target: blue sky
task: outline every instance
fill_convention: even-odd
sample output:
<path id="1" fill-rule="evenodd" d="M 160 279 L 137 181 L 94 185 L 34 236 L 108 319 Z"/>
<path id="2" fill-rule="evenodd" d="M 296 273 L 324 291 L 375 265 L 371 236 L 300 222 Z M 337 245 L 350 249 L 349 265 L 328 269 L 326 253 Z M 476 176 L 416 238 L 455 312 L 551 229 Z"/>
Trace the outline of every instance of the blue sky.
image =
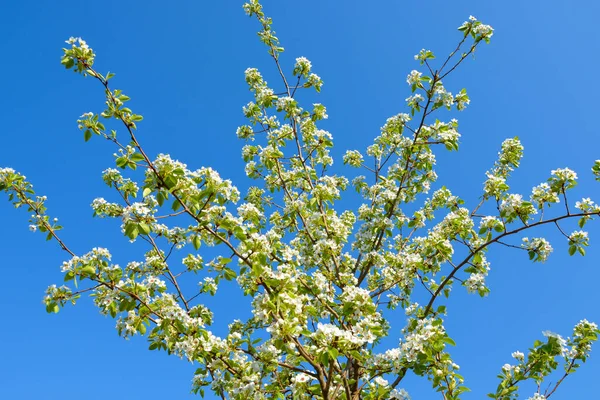
<path id="1" fill-rule="evenodd" d="M 236 127 L 244 122 L 240 107 L 251 100 L 242 73 L 249 66 L 261 68 L 268 80 L 275 82 L 274 70 L 266 51 L 256 38 L 257 24 L 243 14 L 241 1 L 179 1 L 168 7 L 158 1 L 53 2 L 27 0 L 0 4 L 0 45 L 5 56 L 0 66 L 4 94 L 0 98 L 2 120 L 0 166 L 11 167 L 27 175 L 39 193 L 48 195 L 49 212 L 66 226 L 61 237 L 79 253 L 96 246 L 109 247 L 120 264 L 139 258 L 140 250 L 118 235 L 118 224 L 93 219 L 89 205 L 94 198 L 112 196 L 100 177 L 101 171 L 112 165 L 114 148 L 97 138 L 85 144 L 74 120 L 85 111 L 102 111 L 104 95 L 97 83 L 64 70 L 59 61 L 65 38 L 81 35 L 97 52 L 96 68 L 117 73 L 113 85 L 132 97 L 131 107 L 146 117 L 139 127 L 141 141 L 149 154 L 168 153 L 192 167 L 212 166 L 241 187 L 246 187 Z M 443 56 L 461 39 L 455 29 L 471 14 L 495 27 L 495 37 L 445 83 L 453 93 L 466 86 L 473 102 L 459 117 L 462 139 L 461 152 L 440 155 L 437 171 L 441 182 L 473 206 L 480 194 L 485 171 L 490 167 L 504 137 L 520 136 L 525 147 L 525 157 L 512 182 L 512 190 L 527 193 L 557 167 L 572 167 L 582 178 L 571 199 L 590 196 L 600 202 L 600 185 L 591 181 L 590 166 L 599 157 L 596 94 L 600 88 L 597 76 L 600 37 L 595 18 L 600 12 L 600 4 L 591 0 L 566 2 L 533 0 L 492 2 L 468 0 L 457 2 L 346 1 L 342 2 L 306 0 L 302 2 L 264 1 L 264 5 L 286 50 L 282 62 L 289 72 L 296 56 L 307 56 L 325 83 L 319 101 L 327 106 L 330 119 L 323 126 L 333 133 L 338 151 L 367 147 L 387 117 L 405 111 L 404 99 L 410 94 L 404 77 L 417 66 L 412 57 L 424 46 Z M 57 245 L 27 231 L 27 212 L 12 209 L 6 201 L 0 208 L 3 287 L 0 293 L 3 314 L 0 335 L 0 399 L 119 399 L 188 398 L 194 366 L 164 353 L 149 352 L 144 339 L 122 340 L 114 330 L 114 320 L 100 316 L 86 299 L 56 315 L 47 315 L 40 301 L 47 285 L 62 281 L 59 267 L 66 256 Z M 567 256 L 566 245 L 554 232 L 548 233 L 556 252 L 546 264 L 530 264 L 523 253 L 497 248 L 491 251 L 490 297 L 468 296 L 456 287 L 446 327 L 459 345 L 451 351 L 473 391 L 464 399 L 480 399 L 498 385 L 495 376 L 514 350 L 526 350 L 544 329 L 567 335 L 582 317 L 600 323 L 598 290 L 600 247 L 595 245 L 600 233 L 598 223 L 590 225 L 591 245 L 585 258 Z M 600 349 L 594 351 L 590 360 L 552 398 L 559 400 L 595 397 L 594 381 L 600 374 Z M 428 384 L 408 376 L 405 386 L 415 399 L 437 399 Z M 224 302 L 215 309 L 225 323 L 236 317 L 232 310 L 246 306 Z"/>

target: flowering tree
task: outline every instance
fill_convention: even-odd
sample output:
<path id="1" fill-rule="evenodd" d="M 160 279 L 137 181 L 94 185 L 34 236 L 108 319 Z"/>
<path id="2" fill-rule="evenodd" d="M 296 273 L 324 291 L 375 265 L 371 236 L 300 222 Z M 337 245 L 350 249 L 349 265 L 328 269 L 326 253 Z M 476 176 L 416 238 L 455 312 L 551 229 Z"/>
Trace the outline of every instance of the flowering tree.
<path id="1" fill-rule="evenodd" d="M 510 192 L 507 180 L 524 153 L 517 137 L 503 141 L 498 158 L 487 173 L 479 203 L 472 211 L 444 186 L 427 195 L 436 178 L 434 149 L 458 150 L 459 136 L 457 119 L 446 122 L 435 118 L 442 109 L 463 111 L 470 101 L 465 88 L 454 94 L 441 83 L 494 34 L 492 28 L 471 17 L 459 27 L 459 43 L 440 63 L 432 52 L 424 49 L 415 56 L 421 70 L 413 70 L 406 79 L 412 93 L 407 99 L 407 112 L 390 117 L 366 152 L 346 151 L 342 163 L 365 174 L 351 178 L 330 174 L 332 135 L 318 126 L 328 116 L 322 103 L 303 109 L 295 94 L 306 89 L 321 90 L 322 82 L 307 58 L 297 58 L 290 76 L 280 62 L 281 46 L 258 0 L 250 0 L 243 9 L 260 23 L 260 36 L 282 80 L 271 88 L 257 69 L 248 68 L 244 77 L 255 99 L 243 107 L 248 124 L 238 128 L 237 136 L 247 142 L 242 151 L 248 177 L 256 183 L 242 196 L 235 186 L 211 168 L 193 169 L 163 153 L 151 159 L 137 137 L 137 124 L 143 118 L 125 105 L 129 97 L 109 84 L 113 74 L 103 75 L 94 68 L 95 54 L 82 38 L 70 38 L 61 63 L 67 68 L 98 81 L 107 98 L 105 111 L 84 113 L 77 121 L 86 141 L 99 135 L 116 145 L 115 167 L 104 170 L 103 181 L 119 195 L 116 203 L 97 198 L 92 205 L 96 217 L 122 219 L 122 232 L 131 242 L 142 240 L 147 246 L 146 254 L 122 268 L 112 263 L 110 251 L 99 247 L 78 255 L 60 238 L 58 221 L 47 215 L 44 196 L 37 196 L 24 176 L 9 168 L 0 168 L 0 186 L 16 207 L 26 207 L 32 214 L 30 228 L 56 240 L 71 258 L 62 265 L 65 285 L 49 287 L 44 300 L 48 312 L 58 312 L 66 303 L 75 303 L 83 293 L 90 294 L 101 313 L 116 318 L 120 336 L 147 335 L 151 350 L 163 350 L 198 364 L 191 390 L 203 395 L 207 387 L 223 399 L 409 399 L 401 384 L 408 371 L 428 378 L 444 400 L 457 399 L 468 390 L 447 348 L 455 343 L 443 328 L 447 312 L 444 302 L 457 282 L 471 293 L 487 296 L 488 249 L 495 246 L 517 247 L 535 262 L 544 262 L 553 250 L 546 239 L 522 237 L 533 227 L 555 228 L 569 241 L 569 254 L 584 253 L 589 240 L 585 231 L 564 232 L 561 223 L 574 218 L 581 228 L 600 213 L 600 207 L 587 197 L 571 206 L 566 194 L 576 185 L 577 174 L 569 169 L 557 169 L 528 196 Z M 570 339 L 548 332 L 526 352 L 513 352 L 514 364 L 501 366 L 498 387 L 489 396 L 495 399 L 515 399 L 521 382 L 533 380 L 539 389 L 529 399 L 546 399 L 585 361 L 600 332 L 596 324 L 583 320 L 575 326 Z M 252 303 L 252 318 L 232 322 L 225 338 L 211 332 L 212 311 L 200 302 L 203 296 L 215 295 L 221 282 L 234 280 Z M 387 349 L 380 342 L 391 334 L 388 321 L 400 308 L 409 317 L 394 348 Z M 351 196 L 350 185 L 361 199 L 360 207 L 342 211 L 338 203 L 342 195 Z M 559 367 L 565 369 L 559 380 L 542 389 L 542 382 Z M 203 245 L 222 249 L 219 257 L 203 259 Z M 188 294 L 182 281 L 202 279 L 198 290 Z M 600 159 L 591 170 L 600 181 Z M 100 117 L 117 126 L 113 129 L 106 128 Z"/>

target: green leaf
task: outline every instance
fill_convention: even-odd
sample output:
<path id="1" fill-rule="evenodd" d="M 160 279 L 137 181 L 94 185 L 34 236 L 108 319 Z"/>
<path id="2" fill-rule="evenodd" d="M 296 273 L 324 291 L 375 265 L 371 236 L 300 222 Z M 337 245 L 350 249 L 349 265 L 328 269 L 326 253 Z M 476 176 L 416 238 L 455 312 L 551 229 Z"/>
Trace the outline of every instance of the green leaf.
<path id="1" fill-rule="evenodd" d="M 337 348 L 332 347 L 328 349 L 329 357 L 330 355 L 331 359 L 337 359 L 339 355 L 339 352 Z"/>
<path id="2" fill-rule="evenodd" d="M 84 136 L 84 141 L 89 141 L 89 140 L 92 136 L 92 132 L 88 129 L 86 131 L 85 129 Z"/>
<path id="3" fill-rule="evenodd" d="M 93 266 L 89 265 L 81 269 L 81 273 L 83 276 L 83 274 L 91 276 L 95 274 L 96 270 Z"/>
<path id="4" fill-rule="evenodd" d="M 116 162 L 116 166 L 123 169 L 127 166 L 128 160 L 124 157 L 119 157 L 114 161 Z"/>
<path id="5" fill-rule="evenodd" d="M 58 313 L 60 309 L 57 303 L 51 303 L 47 305 L 46 308 L 47 313 Z"/>
<path id="6" fill-rule="evenodd" d="M 448 338 L 447 336 L 443 338 L 443 341 L 448 344 L 452 346 L 456 346 L 456 344 L 454 340 L 449 337 Z"/>
<path id="7" fill-rule="evenodd" d="M 152 189 L 148 188 L 144 188 L 143 192 L 142 197 L 146 197 L 152 193 Z"/>
<path id="8" fill-rule="evenodd" d="M 75 273 L 72 271 L 70 271 L 65 274 L 64 281 L 67 282 L 74 279 Z"/>
<path id="9" fill-rule="evenodd" d="M 133 240 L 137 237 L 139 233 L 139 229 L 137 224 L 133 223 L 128 223 L 125 228 L 125 236 L 126 236 Z"/>
<path id="10" fill-rule="evenodd" d="M 145 159 L 141 153 L 134 153 L 130 156 L 130 160 L 136 162 L 144 161 Z"/>
<path id="11" fill-rule="evenodd" d="M 143 222 L 138 224 L 139 230 L 141 234 L 148 235 L 151 231 L 151 229 L 149 225 Z"/>
<path id="12" fill-rule="evenodd" d="M 577 250 L 576 246 L 570 246 L 568 251 L 570 256 L 573 256 Z"/>
<path id="13" fill-rule="evenodd" d="M 246 236 L 242 227 L 238 226 L 236 226 L 233 230 L 233 234 L 237 239 L 242 240 L 246 239 Z"/>
<path id="14" fill-rule="evenodd" d="M 199 236 L 197 235 L 195 235 L 192 239 L 192 243 L 195 250 L 199 250 L 199 249 L 201 245 L 201 240 Z"/>
<path id="15" fill-rule="evenodd" d="M 225 265 L 231 262 L 233 260 L 230 258 L 225 258 L 223 257 L 219 259 L 219 261 L 221 265 Z"/>
<path id="16" fill-rule="evenodd" d="M 65 67 L 67 69 L 71 69 L 74 65 L 74 61 L 72 58 L 65 56 L 61 61 L 61 62 Z"/>
<path id="17" fill-rule="evenodd" d="M 236 272 L 229 268 L 225 268 L 224 271 L 224 276 L 227 281 L 230 281 L 236 278 L 237 275 Z"/>

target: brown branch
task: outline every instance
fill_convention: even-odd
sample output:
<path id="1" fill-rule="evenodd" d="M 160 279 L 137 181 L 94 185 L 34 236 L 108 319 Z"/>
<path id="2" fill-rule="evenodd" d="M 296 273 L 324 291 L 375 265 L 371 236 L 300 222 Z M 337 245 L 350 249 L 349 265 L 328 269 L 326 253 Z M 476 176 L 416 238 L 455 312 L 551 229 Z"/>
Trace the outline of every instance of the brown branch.
<path id="1" fill-rule="evenodd" d="M 563 219 L 579 217 L 585 216 L 600 215 L 600 213 L 579 213 L 575 214 L 565 215 L 544 221 L 538 222 L 515 229 L 511 231 L 507 231 L 501 234 L 478 247 L 456 266 L 440 285 L 428 303 L 425 309 L 424 316 L 428 315 L 436 299 L 448 283 L 461 268 L 476 254 L 492 244 L 497 242 L 504 237 L 509 236 L 530 228 L 551 223 L 555 223 Z"/>
<path id="2" fill-rule="evenodd" d="M 565 373 L 557 382 L 554 387 L 549 393 L 545 394 L 544 395 L 547 400 L 556 390 L 557 390 L 559 386 L 564 380 L 571 372 L 576 361 L 576 358 L 573 358 L 570 363 Z"/>

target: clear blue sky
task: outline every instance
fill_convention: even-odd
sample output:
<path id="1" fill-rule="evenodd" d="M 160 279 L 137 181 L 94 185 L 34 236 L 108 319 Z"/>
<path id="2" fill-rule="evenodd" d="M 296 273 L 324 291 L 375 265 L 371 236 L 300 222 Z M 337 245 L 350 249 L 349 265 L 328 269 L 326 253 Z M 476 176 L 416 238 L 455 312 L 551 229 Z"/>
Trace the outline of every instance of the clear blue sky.
<path id="1" fill-rule="evenodd" d="M 81 35 L 96 50 L 98 70 L 117 72 L 113 85 L 132 97 L 131 107 L 146 117 L 140 126 L 140 137 L 150 155 L 165 151 L 192 167 L 211 166 L 244 188 L 243 166 L 234 129 L 243 122 L 241 107 L 251 99 L 242 74 L 250 65 L 262 69 L 269 80 L 274 74 L 268 55 L 256 38 L 257 24 L 242 13 L 242 1 L 179 1 L 168 7 L 161 1 L 56 2 L 25 0 L 0 4 L 0 43 L 4 56 L 0 68 L 2 78 L 0 166 L 15 168 L 28 176 L 39 193 L 48 195 L 51 215 L 61 218 L 64 240 L 79 253 L 97 246 L 109 247 L 121 265 L 141 254 L 118 234 L 118 224 L 93 219 L 89 205 L 94 198 L 113 196 L 99 178 L 102 170 L 112 165 L 114 148 L 97 138 L 85 144 L 75 121 L 82 112 L 103 110 L 103 94 L 97 83 L 64 70 L 59 62 L 65 38 Z M 597 28 L 600 5 L 597 1 L 442 1 L 269 1 L 263 3 L 286 50 L 283 63 L 290 71 L 294 57 L 307 56 L 325 83 L 320 101 L 328 107 L 329 120 L 324 127 L 333 133 L 338 151 L 366 147 L 387 117 L 402 111 L 409 92 L 404 77 L 417 65 L 412 58 L 423 46 L 441 55 L 451 50 L 459 38 L 456 28 L 471 14 L 496 28 L 491 46 L 485 46 L 446 83 L 452 92 L 466 86 L 472 99 L 471 107 L 458 116 L 463 136 L 461 152 L 439 157 L 439 178 L 472 207 L 480 193 L 485 171 L 490 167 L 504 137 L 519 135 L 525 146 L 525 158 L 512 183 L 513 190 L 528 192 L 557 167 L 571 167 L 582 177 L 572 199 L 590 196 L 600 202 L 600 184 L 591 181 L 590 166 L 600 155 L 596 95 L 600 90 L 598 75 L 600 33 Z M 0 298 L 3 313 L 0 331 L 0 399 L 191 399 L 189 392 L 194 366 L 164 353 L 149 352 L 144 339 L 125 341 L 117 336 L 112 319 L 101 317 L 86 299 L 56 315 L 47 315 L 41 302 L 45 287 L 62 279 L 59 267 L 66 256 L 56 244 L 28 231 L 27 212 L 15 210 L 2 198 L 0 241 L 3 283 Z M 446 326 L 459 345 L 452 351 L 473 392 L 463 397 L 469 400 L 481 399 L 498 384 L 495 377 L 514 350 L 526 350 L 544 329 L 567 335 L 582 317 L 600 323 L 599 293 L 600 230 L 598 222 L 590 227 L 592 245 L 586 258 L 566 256 L 566 243 L 553 233 L 549 235 L 556 252 L 546 264 L 530 264 L 523 253 L 497 248 L 491 252 L 490 297 L 467 296 L 457 286 Z M 563 385 L 554 400 L 596 398 L 600 363 L 600 348 L 595 349 L 589 362 Z M 405 385 L 415 400 L 440 398 L 424 382 L 408 377 Z M 214 310 L 226 322 L 234 318 L 238 305 L 224 302 Z"/>

